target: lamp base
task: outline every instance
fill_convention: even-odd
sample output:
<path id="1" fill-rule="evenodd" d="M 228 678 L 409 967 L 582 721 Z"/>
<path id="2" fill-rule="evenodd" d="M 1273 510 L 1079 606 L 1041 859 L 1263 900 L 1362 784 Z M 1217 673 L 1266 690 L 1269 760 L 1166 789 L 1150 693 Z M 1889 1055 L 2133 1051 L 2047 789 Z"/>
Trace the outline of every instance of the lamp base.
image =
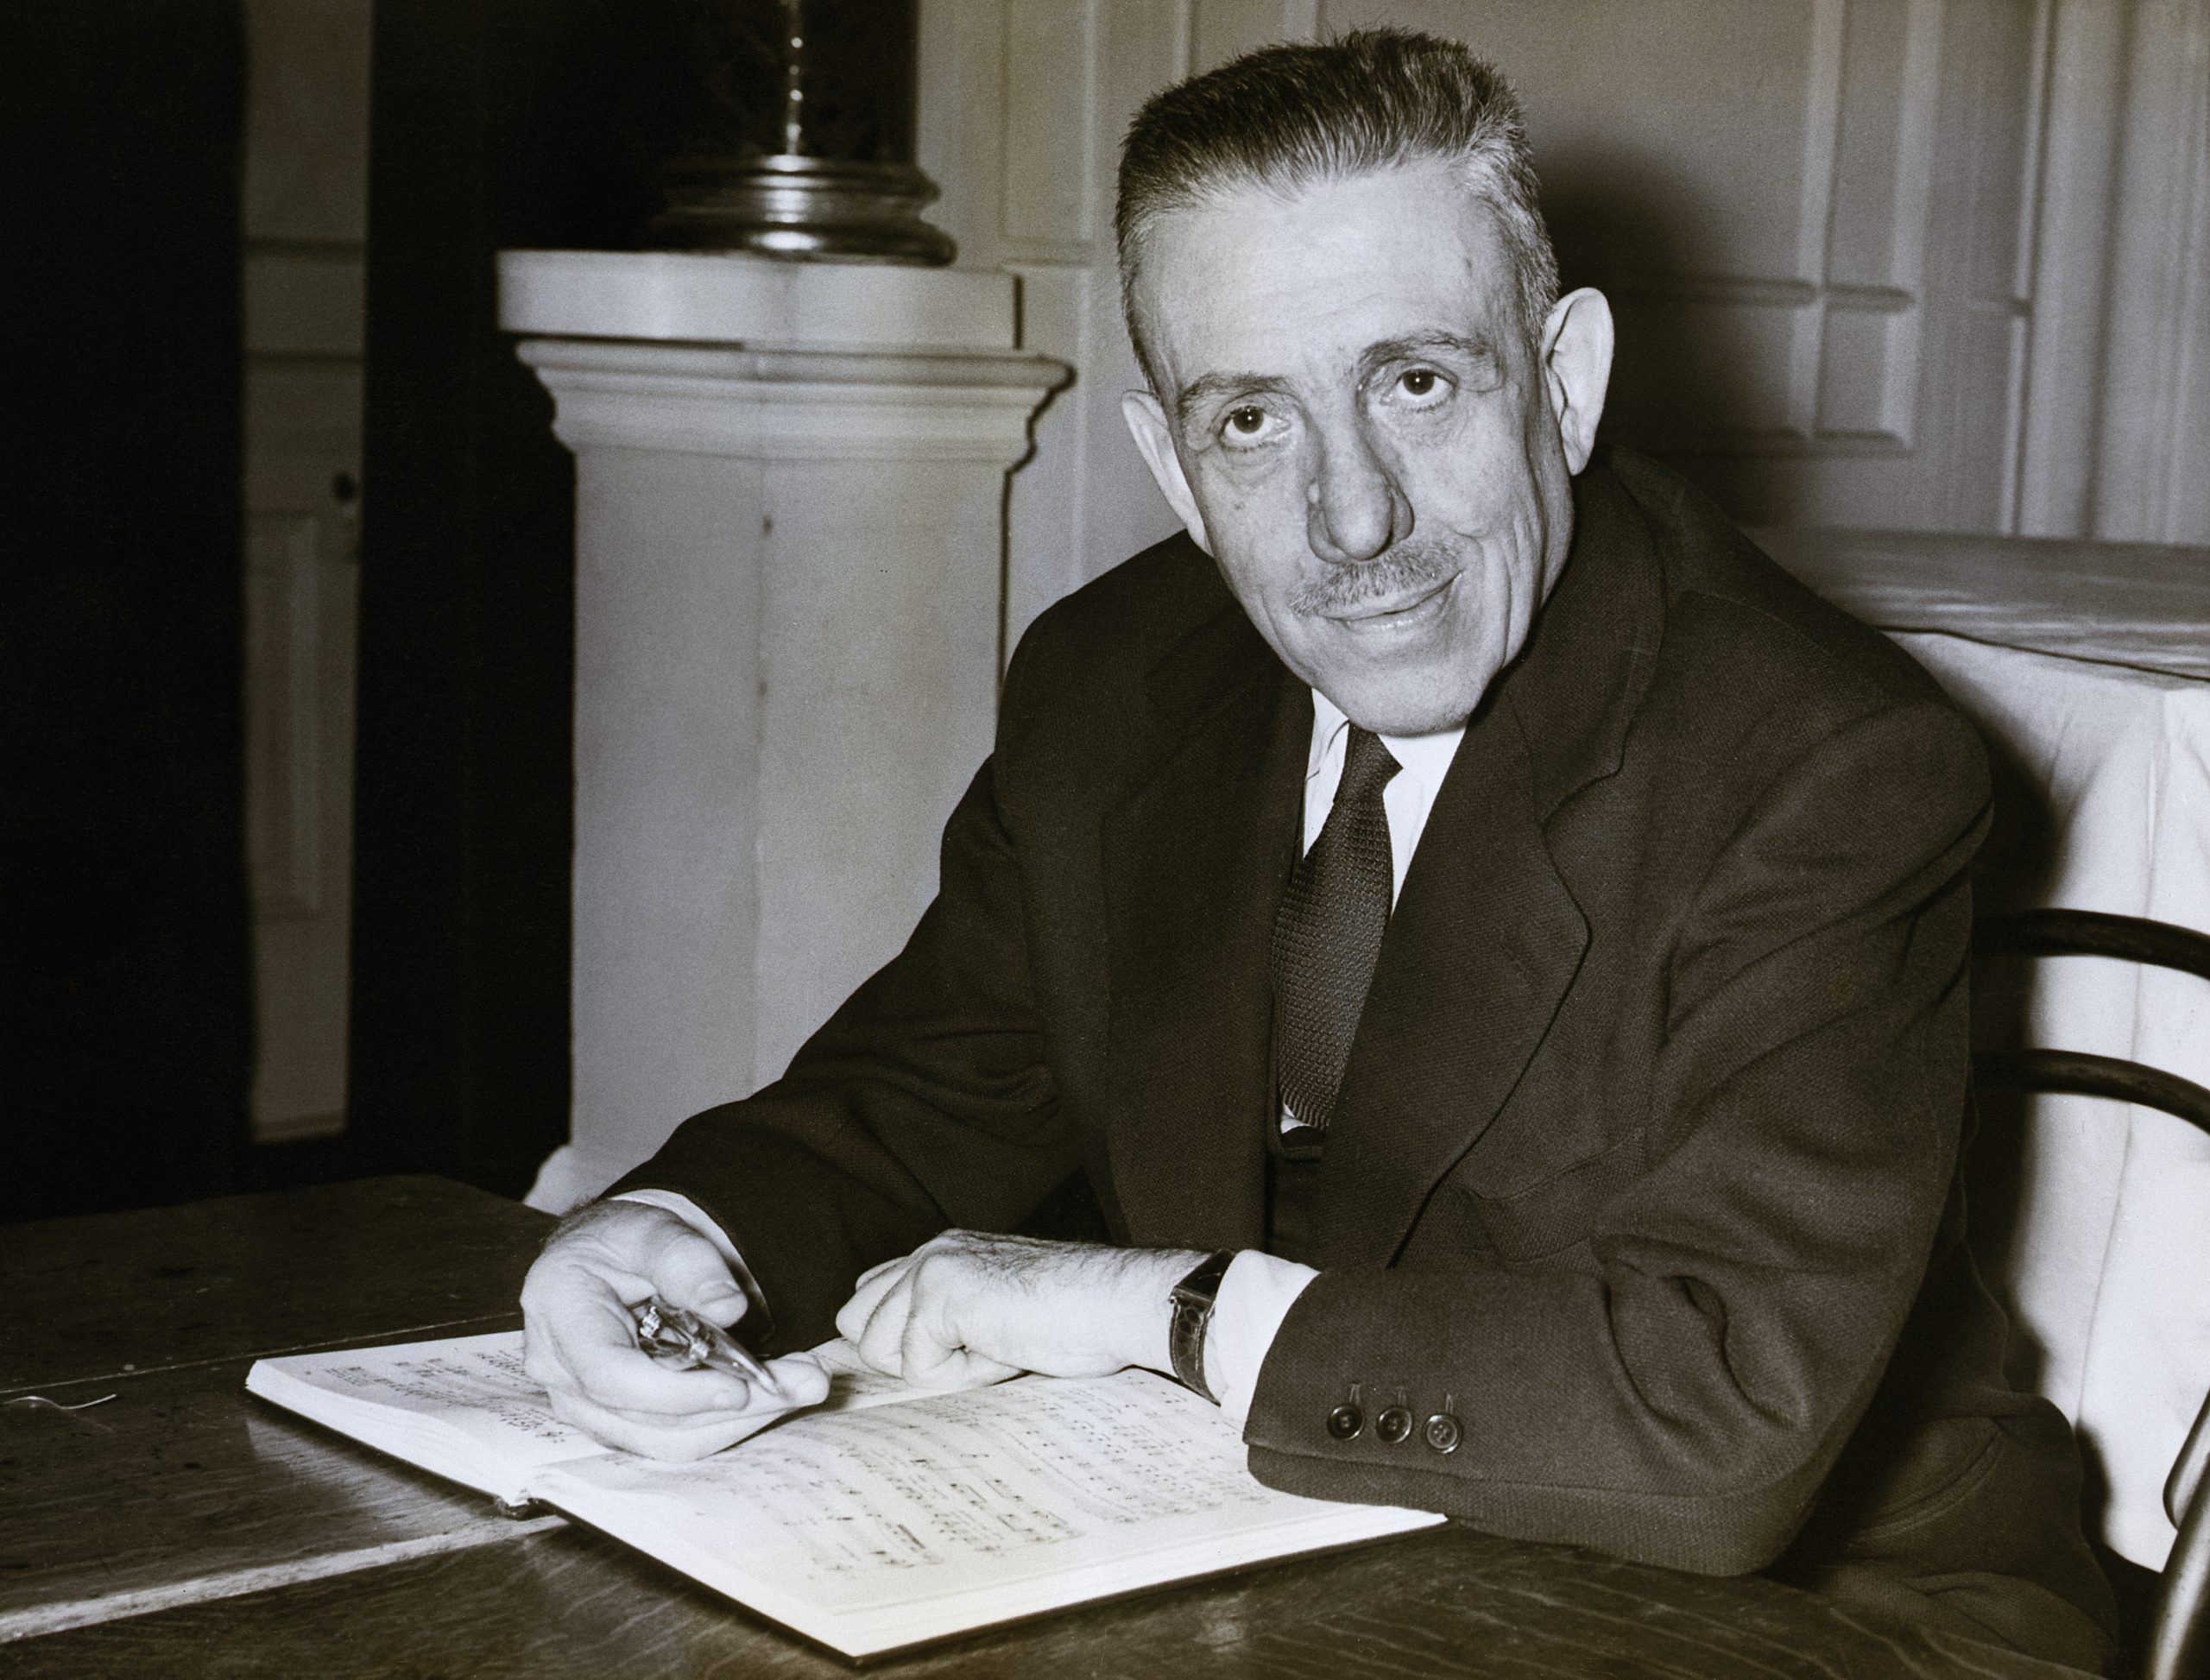
<path id="1" fill-rule="evenodd" d="M 662 170 L 668 205 L 650 224 L 649 235 L 660 248 L 694 250 L 745 250 L 793 260 L 875 261 L 944 267 L 953 260 L 957 247 L 948 234 L 919 218 L 920 209 L 938 196 L 936 187 L 919 169 L 907 164 L 862 162 L 789 155 L 736 159 L 689 157 L 672 160 Z"/>

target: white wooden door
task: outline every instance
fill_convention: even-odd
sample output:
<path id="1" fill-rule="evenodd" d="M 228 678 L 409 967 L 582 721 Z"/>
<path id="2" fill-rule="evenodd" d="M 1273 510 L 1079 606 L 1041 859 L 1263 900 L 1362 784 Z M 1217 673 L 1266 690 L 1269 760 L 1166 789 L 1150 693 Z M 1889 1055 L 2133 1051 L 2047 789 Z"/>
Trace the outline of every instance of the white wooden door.
<path id="1" fill-rule="evenodd" d="M 370 0 L 249 0 L 249 99 L 244 198 L 247 699 L 247 818 L 254 925 L 257 1047 L 251 1118 L 259 1141 L 335 1134 L 344 1127 L 357 566 L 354 513 L 359 498 Z"/>

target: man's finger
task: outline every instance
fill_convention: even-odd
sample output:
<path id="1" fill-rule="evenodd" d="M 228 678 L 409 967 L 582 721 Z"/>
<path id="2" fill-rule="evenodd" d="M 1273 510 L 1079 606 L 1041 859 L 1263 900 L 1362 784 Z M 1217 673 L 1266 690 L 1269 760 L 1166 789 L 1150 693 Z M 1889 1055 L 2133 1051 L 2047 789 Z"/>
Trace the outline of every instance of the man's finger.
<path id="1" fill-rule="evenodd" d="M 739 1381 L 737 1386 L 746 1392 L 742 1405 L 696 1405 L 697 1391 L 679 1384 L 679 1405 L 668 1411 L 648 1405 L 616 1405 L 606 1402 L 603 1395 L 584 1388 L 565 1369 L 557 1372 L 547 1393 L 585 1400 L 600 1410 L 617 1412 L 647 1425 L 671 1427 L 736 1416 L 779 1415 L 819 1404 L 827 1398 L 833 1380 L 828 1369 L 810 1352 L 781 1356 L 766 1363 L 774 1387 Z M 666 1374 L 679 1378 L 692 1374 L 666 1367 Z M 725 1398 L 717 1388 L 717 1399 Z"/>
<path id="2" fill-rule="evenodd" d="M 778 1387 L 772 1391 L 739 1383 L 748 1393 L 744 1405 L 701 1409 L 687 1403 L 673 1410 L 606 1405 L 602 1395 L 583 1388 L 564 1373 L 548 1389 L 556 1415 L 583 1427 L 608 1443 L 662 1456 L 692 1455 L 671 1451 L 675 1443 L 699 1439 L 741 1422 L 748 1425 L 726 1440 L 740 1439 L 755 1427 L 791 1412 L 817 1405 L 827 1398 L 831 1380 L 829 1374 L 810 1353 L 782 1356 L 767 1365 Z M 601 1432 L 609 1419 L 622 1424 L 619 1436 Z M 657 1443 L 649 1449 L 631 1444 L 641 1439 Z"/>
<path id="3" fill-rule="evenodd" d="M 838 1311 L 835 1321 L 839 1335 L 857 1344 L 869 1320 L 912 1264 L 913 1256 L 908 1255 L 882 1263 L 862 1274 L 852 1295 Z"/>
<path id="4" fill-rule="evenodd" d="M 658 1459 L 686 1462 L 702 1458 L 748 1437 L 784 1414 L 780 1410 L 716 1413 L 664 1420 L 603 1407 L 579 1393 L 570 1391 L 552 1394 L 554 1416 L 610 1446 Z"/>
<path id="5" fill-rule="evenodd" d="M 971 1349 L 960 1327 L 957 1309 L 963 1304 L 923 1282 L 915 1288 L 901 1339 L 900 1357 L 903 1380 L 916 1386 L 950 1389 L 986 1386 L 1020 1374 L 1019 1369 Z"/>
<path id="6" fill-rule="evenodd" d="M 822 1362 L 808 1351 L 784 1355 L 765 1361 L 783 1397 L 785 1411 L 818 1405 L 828 1399 L 832 1377 Z"/>
<path id="7" fill-rule="evenodd" d="M 965 1345 L 949 1323 L 948 1303 L 942 1285 L 941 1270 L 926 1274 L 936 1287 L 931 1290 L 916 1280 L 900 1331 L 899 1368 L 907 1381 L 923 1385 L 957 1386 L 957 1374 L 946 1368 Z"/>
<path id="8" fill-rule="evenodd" d="M 671 1226 L 658 1234 L 649 1260 L 650 1278 L 663 1298 L 725 1328 L 736 1323 L 748 1310 L 748 1302 L 719 1251 L 705 1237 L 685 1226 Z"/>
<path id="9" fill-rule="evenodd" d="M 638 1350 L 595 1351 L 564 1361 L 574 1386 L 612 1410 L 674 1415 L 749 1411 L 764 1399 L 779 1406 L 787 1403 L 782 1394 L 767 1393 L 744 1379 L 709 1367 L 686 1369 L 657 1361 Z"/>
<path id="10" fill-rule="evenodd" d="M 626 1306 L 609 1298 L 587 1310 L 577 1309 L 546 1323 L 550 1353 L 574 1384 L 605 1406 L 622 1411 L 673 1414 L 748 1409 L 754 1402 L 755 1386 L 742 1378 L 711 1367 L 685 1369 L 653 1359 L 636 1346 L 634 1319 Z"/>
<path id="11" fill-rule="evenodd" d="M 913 1272 L 910 1267 L 896 1274 L 857 1326 L 857 1334 L 849 1336 L 864 1361 L 874 1368 L 891 1376 L 903 1375 L 901 1349 L 906 1318 L 912 1309 Z M 838 1328 L 844 1328 L 841 1313 Z"/>
<path id="12" fill-rule="evenodd" d="M 894 1257 L 878 1263 L 868 1268 L 860 1274 L 855 1284 L 855 1292 L 862 1290 L 876 1279 L 900 1266 L 909 1263 L 912 1258 L 911 1254 Z"/>

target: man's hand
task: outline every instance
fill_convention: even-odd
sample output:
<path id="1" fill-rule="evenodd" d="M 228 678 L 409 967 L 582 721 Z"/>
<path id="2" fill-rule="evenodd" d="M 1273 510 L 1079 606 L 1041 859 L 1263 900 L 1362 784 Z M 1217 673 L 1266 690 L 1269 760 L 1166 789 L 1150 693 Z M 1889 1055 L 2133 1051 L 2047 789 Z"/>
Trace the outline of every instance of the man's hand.
<path id="1" fill-rule="evenodd" d="M 610 1445 L 664 1459 L 695 1460 L 742 1439 L 787 1412 L 825 1399 L 829 1378 L 812 1357 L 799 1354 L 772 1361 L 779 1393 L 715 1369 L 679 1369 L 654 1361 L 637 1348 L 631 1307 L 656 1294 L 725 1328 L 736 1323 L 748 1304 L 713 1244 L 672 1213 L 638 1203 L 607 1202 L 583 1209 L 556 1230 L 527 1278 L 521 1295 L 526 1322 L 524 1371 L 550 1393 L 555 1415 Z"/>
<path id="2" fill-rule="evenodd" d="M 1195 1252 L 1123 1248 L 954 1230 L 863 1274 L 836 1323 L 871 1366 L 912 1383 L 945 1387 L 981 1386 L 1026 1371 L 1064 1376 L 1099 1375 L 1133 1364 L 1166 1371 L 1171 1288 L 1204 1257 Z"/>

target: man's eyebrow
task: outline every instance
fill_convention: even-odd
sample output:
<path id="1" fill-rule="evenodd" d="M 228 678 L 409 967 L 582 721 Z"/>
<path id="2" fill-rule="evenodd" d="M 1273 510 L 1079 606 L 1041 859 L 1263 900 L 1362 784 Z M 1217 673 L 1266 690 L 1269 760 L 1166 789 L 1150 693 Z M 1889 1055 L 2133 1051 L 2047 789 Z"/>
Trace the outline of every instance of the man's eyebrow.
<path id="1" fill-rule="evenodd" d="M 1468 336 L 1437 331 L 1411 338 L 1386 339 L 1369 345 L 1361 357 L 1361 375 L 1367 375 L 1394 362 L 1418 359 L 1422 355 L 1451 350 L 1472 358 L 1491 361 L 1498 359 L 1495 342 L 1485 335 Z"/>
<path id="2" fill-rule="evenodd" d="M 1272 376 L 1233 372 L 1212 372 L 1203 375 L 1178 391 L 1173 401 L 1177 425 L 1186 425 L 1194 411 L 1206 402 L 1226 395 L 1254 393 L 1279 394 L 1287 390 L 1286 382 Z"/>

